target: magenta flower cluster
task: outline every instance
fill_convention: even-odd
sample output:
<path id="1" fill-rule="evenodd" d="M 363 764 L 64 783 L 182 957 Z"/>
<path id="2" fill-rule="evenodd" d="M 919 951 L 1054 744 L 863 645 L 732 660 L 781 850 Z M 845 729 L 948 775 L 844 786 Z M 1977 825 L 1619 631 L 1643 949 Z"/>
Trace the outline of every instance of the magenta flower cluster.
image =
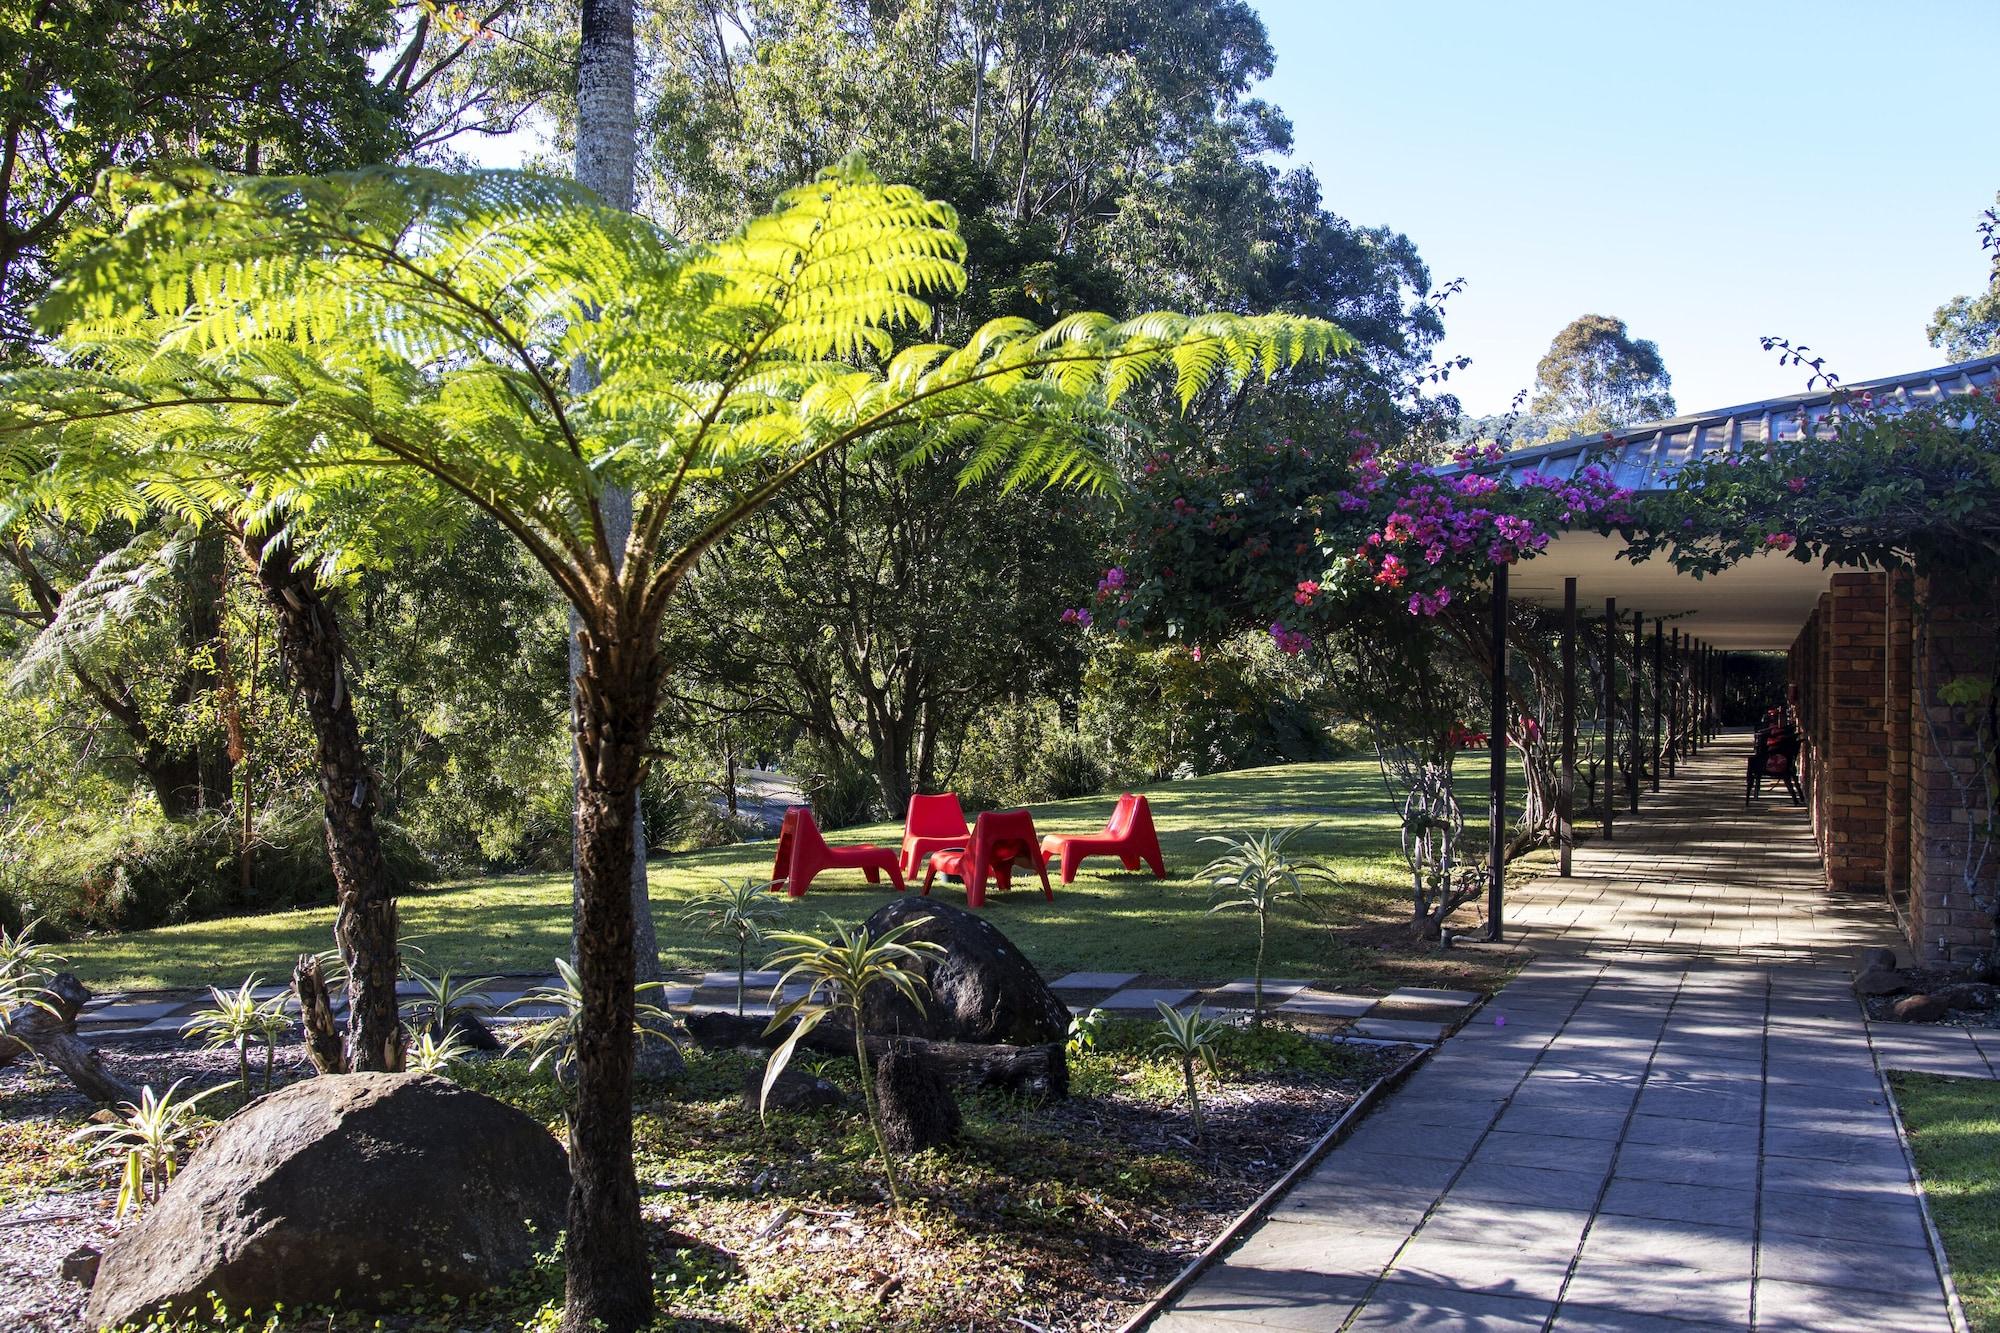
<path id="1" fill-rule="evenodd" d="M 1310 645 L 1310 638 L 1302 632 L 1287 628 L 1282 621 L 1274 621 L 1268 628 L 1269 635 L 1280 652 L 1290 656 L 1298 656 Z"/>
<path id="2" fill-rule="evenodd" d="M 1060 618 L 1062 624 L 1074 624 L 1081 628 L 1088 629 L 1092 623 L 1092 614 L 1087 608 L 1070 608 L 1063 611 Z"/>
<path id="3" fill-rule="evenodd" d="M 1377 585 L 1388 590 L 1407 590 L 1410 614 L 1434 618 L 1451 603 L 1454 587 L 1484 579 L 1487 567 L 1511 564 L 1540 552 L 1560 528 L 1581 523 L 1615 525 L 1630 521 L 1630 490 L 1617 486 L 1608 471 L 1593 464 L 1567 479 L 1529 472 L 1513 483 L 1484 473 L 1458 472 L 1447 476 L 1428 466 L 1399 462 L 1384 466 L 1372 441 L 1362 441 L 1354 450 L 1352 487 L 1335 497 L 1340 508 L 1352 512 L 1370 508 L 1382 516 L 1356 552 Z M 1456 460 L 1461 465 L 1496 460 L 1504 455 L 1495 445 L 1461 450 Z"/>

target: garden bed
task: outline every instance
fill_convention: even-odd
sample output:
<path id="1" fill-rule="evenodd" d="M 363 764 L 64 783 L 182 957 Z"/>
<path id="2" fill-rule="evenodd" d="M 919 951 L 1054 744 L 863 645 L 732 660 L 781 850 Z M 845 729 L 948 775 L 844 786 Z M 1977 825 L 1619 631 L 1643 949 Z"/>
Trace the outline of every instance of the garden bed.
<path id="1" fill-rule="evenodd" d="M 1151 1023 L 1121 1020 L 1106 1027 L 1099 1050 L 1073 1059 L 1071 1099 L 1037 1106 L 995 1094 L 965 1097 L 962 1142 L 909 1159 L 904 1170 L 913 1201 L 900 1218 L 889 1209 L 847 1061 L 801 1062 L 850 1093 L 850 1109 L 818 1115 L 774 1115 L 765 1123 L 741 1105 L 742 1086 L 762 1062 L 744 1053 L 689 1050 L 686 1074 L 639 1090 L 638 1167 L 652 1241 L 663 1329 L 849 1329 L 1096 1330 L 1117 1328 L 1286 1171 L 1409 1048 L 1330 1044 L 1284 1027 L 1233 1031 L 1224 1040 L 1221 1079 L 1202 1077 L 1207 1134 L 1193 1137 L 1176 1066 L 1142 1051 Z M 0 1074 L 0 1255 L 0 1328 L 76 1329 L 85 1292 L 59 1275 L 60 1257 L 83 1241 L 101 1245 L 113 1234 L 107 1174 L 65 1141 L 90 1110 L 51 1072 L 11 1069 Z M 469 1309 L 391 1314 L 383 1328 L 503 1330 L 531 1326 L 561 1295 L 560 1265 L 553 1259 L 516 1286 Z M 128 1075 L 161 1088 L 183 1076 L 202 1087 L 234 1078 L 233 1054 L 196 1052 L 168 1038 L 115 1048 Z M 515 1060 L 461 1066 L 460 1080 L 559 1124 L 560 1090 Z M 375 1327 L 376 1315 L 297 1311 L 276 1328 Z M 280 1048 L 281 1072 L 300 1073 L 297 1047 Z M 206 1104 L 225 1113 L 233 1093 Z"/>

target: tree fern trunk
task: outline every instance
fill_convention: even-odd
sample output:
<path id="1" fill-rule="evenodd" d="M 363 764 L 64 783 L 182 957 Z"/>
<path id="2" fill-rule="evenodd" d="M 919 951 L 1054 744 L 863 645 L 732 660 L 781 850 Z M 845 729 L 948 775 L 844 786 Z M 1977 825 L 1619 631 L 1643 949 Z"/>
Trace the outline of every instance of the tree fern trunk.
<path id="1" fill-rule="evenodd" d="M 630 212 L 635 203 L 636 122 L 635 87 L 636 64 L 632 0 L 585 0 L 581 15 L 575 178 L 609 207 Z M 634 910 L 636 975 L 639 981 L 663 980 L 647 886 L 647 841 L 639 794 L 635 791 L 632 818 L 635 834 L 629 881 Z M 632 497 L 628 489 L 607 484 L 598 497 L 614 566 L 620 565 L 632 520 Z M 570 369 L 573 390 L 586 391 L 595 381 L 595 368 L 580 362 Z M 575 639 L 577 623 L 572 617 L 571 690 L 581 669 Z M 580 903 L 581 879 L 575 885 Z"/>
<path id="2" fill-rule="evenodd" d="M 402 1070 L 405 1039 L 395 991 L 399 965 L 396 906 L 376 825 L 376 786 L 363 747 L 344 672 L 345 644 L 337 617 L 311 573 L 297 568 L 286 552 L 268 550 L 263 537 L 237 534 L 274 615 L 281 658 L 307 716 L 315 741 L 327 847 L 336 889 L 335 941 L 346 967 L 349 1014 L 342 1059 L 346 1072 Z"/>
<path id="3" fill-rule="evenodd" d="M 652 1284 L 632 1152 L 634 917 L 629 878 L 635 837 L 634 810 L 659 684 L 658 656 L 650 633 L 600 640 L 587 632 L 578 636 L 580 671 L 575 683 L 575 751 L 577 766 L 577 963 L 583 1000 L 577 1040 L 577 1090 L 572 1125 L 572 1190 L 569 1203 L 564 1329 L 630 1333 L 652 1319 Z"/>

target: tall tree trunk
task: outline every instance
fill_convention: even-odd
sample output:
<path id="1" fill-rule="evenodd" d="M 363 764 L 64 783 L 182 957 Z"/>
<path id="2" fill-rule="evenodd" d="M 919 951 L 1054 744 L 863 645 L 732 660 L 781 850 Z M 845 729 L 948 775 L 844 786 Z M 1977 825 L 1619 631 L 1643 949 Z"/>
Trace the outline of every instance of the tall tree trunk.
<path id="1" fill-rule="evenodd" d="M 636 200 L 636 67 L 633 0 L 584 0 L 580 21 L 578 112 L 575 177 L 609 207 L 630 211 Z M 663 979 L 647 885 L 647 843 L 640 794 L 635 788 L 630 819 L 634 831 L 628 875 L 635 934 L 636 975 L 644 982 Z M 620 566 L 632 519 L 632 496 L 623 487 L 606 486 L 599 498 L 615 567 Z M 572 950 L 580 952 L 583 887 L 581 802 L 583 793 L 581 773 L 577 780 L 578 813 L 574 826 L 574 885 L 577 921 Z M 577 680 L 582 671 L 577 622 L 573 616 L 570 670 L 573 710 Z M 571 368 L 572 389 L 582 392 L 595 382 L 595 368 L 581 362 Z"/>
<path id="2" fill-rule="evenodd" d="M 349 1014 L 343 1056 L 347 1072 L 401 1071 L 405 1039 L 395 991 L 399 965 L 396 905 L 376 826 L 376 784 L 366 758 L 344 673 L 345 645 L 336 614 L 313 575 L 294 566 L 288 548 L 270 549 L 265 538 L 239 532 L 237 536 L 274 614 L 280 657 L 305 709 L 315 739 L 328 854 L 336 888 L 335 943 L 345 964 Z"/>
<path id="3" fill-rule="evenodd" d="M 632 1152 L 632 1088 L 635 967 L 656 978 L 659 968 L 645 883 L 645 840 L 639 802 L 644 760 L 660 683 L 656 624 L 632 634 L 596 633 L 573 624 L 571 663 L 575 764 L 575 952 L 583 1003 L 577 1039 L 577 1100 L 571 1126 L 572 1191 L 569 1199 L 564 1327 L 567 1333 L 631 1333 L 651 1322 L 654 1295 Z M 636 116 L 633 0 L 582 0 L 580 28 L 576 177 L 610 207 L 630 210 L 635 198 Z M 631 521 L 631 495 L 609 486 L 599 498 L 614 562 L 621 561 Z M 586 387 L 594 368 L 578 364 L 571 372 Z"/>
<path id="4" fill-rule="evenodd" d="M 577 1091 L 571 1127 L 572 1192 L 569 1201 L 564 1329 L 572 1333 L 601 1328 L 606 1333 L 629 1333 L 650 1323 L 653 1311 L 652 1281 L 632 1153 L 632 1083 L 634 1059 L 634 914 L 629 882 L 636 834 L 634 815 L 661 677 L 656 628 L 631 634 L 579 632 L 573 720 L 577 775 L 577 963 L 583 1000 L 577 1044 Z"/>

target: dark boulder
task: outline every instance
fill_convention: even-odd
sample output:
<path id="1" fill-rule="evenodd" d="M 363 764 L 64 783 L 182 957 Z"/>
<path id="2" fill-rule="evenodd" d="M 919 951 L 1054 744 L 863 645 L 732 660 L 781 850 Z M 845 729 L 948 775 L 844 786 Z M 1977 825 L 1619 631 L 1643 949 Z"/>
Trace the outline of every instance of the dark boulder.
<path id="1" fill-rule="evenodd" d="M 875 1091 L 884 1135 L 891 1149 L 899 1153 L 920 1151 L 954 1142 L 962 1129 L 962 1115 L 944 1075 L 921 1051 L 907 1047 L 894 1047 L 876 1062 L 874 1072 Z"/>
<path id="2" fill-rule="evenodd" d="M 1894 971 L 1898 966 L 1897 956 L 1893 949 L 1877 946 L 1863 948 L 1860 953 L 1857 971 L 1864 972 L 1883 970 Z"/>
<path id="3" fill-rule="evenodd" d="M 969 911 L 925 898 L 909 897 L 892 902 L 869 917 L 863 928 L 877 938 L 899 925 L 916 923 L 901 941 L 930 941 L 945 949 L 943 956 L 927 955 L 915 967 L 929 982 L 921 1009 L 886 985 L 873 986 L 864 997 L 865 1027 L 873 1035 L 913 1036 L 938 1041 L 1027 1046 L 1066 1041 L 1072 1014 L 1018 949 L 988 920 Z"/>
<path id="4" fill-rule="evenodd" d="M 365 1073 L 319 1077 L 282 1088 L 230 1117 L 194 1155 L 158 1203 L 120 1234 L 103 1257 L 88 1309 L 88 1327 L 121 1326 L 157 1313 L 205 1311 L 212 1291 L 233 1310 L 322 1305 L 377 1308 L 401 1303 L 413 1295 L 466 1297 L 505 1281 L 553 1243 L 564 1223 L 570 1179 L 564 1151 L 541 1125 L 515 1108 L 432 1075 Z"/>
<path id="5" fill-rule="evenodd" d="M 751 1112 L 763 1111 L 805 1113 L 838 1109 L 846 1104 L 847 1099 L 837 1086 L 826 1080 L 789 1067 L 781 1073 L 766 1096 L 763 1092 L 764 1069 L 760 1067 L 747 1074 L 742 1095 L 742 1105 Z"/>
<path id="6" fill-rule="evenodd" d="M 1893 969 L 1870 969 L 1859 974 L 1852 985 L 1856 994 L 1863 997 L 1870 997 L 1894 994 L 1908 989 L 1908 984 L 1900 972 Z"/>

